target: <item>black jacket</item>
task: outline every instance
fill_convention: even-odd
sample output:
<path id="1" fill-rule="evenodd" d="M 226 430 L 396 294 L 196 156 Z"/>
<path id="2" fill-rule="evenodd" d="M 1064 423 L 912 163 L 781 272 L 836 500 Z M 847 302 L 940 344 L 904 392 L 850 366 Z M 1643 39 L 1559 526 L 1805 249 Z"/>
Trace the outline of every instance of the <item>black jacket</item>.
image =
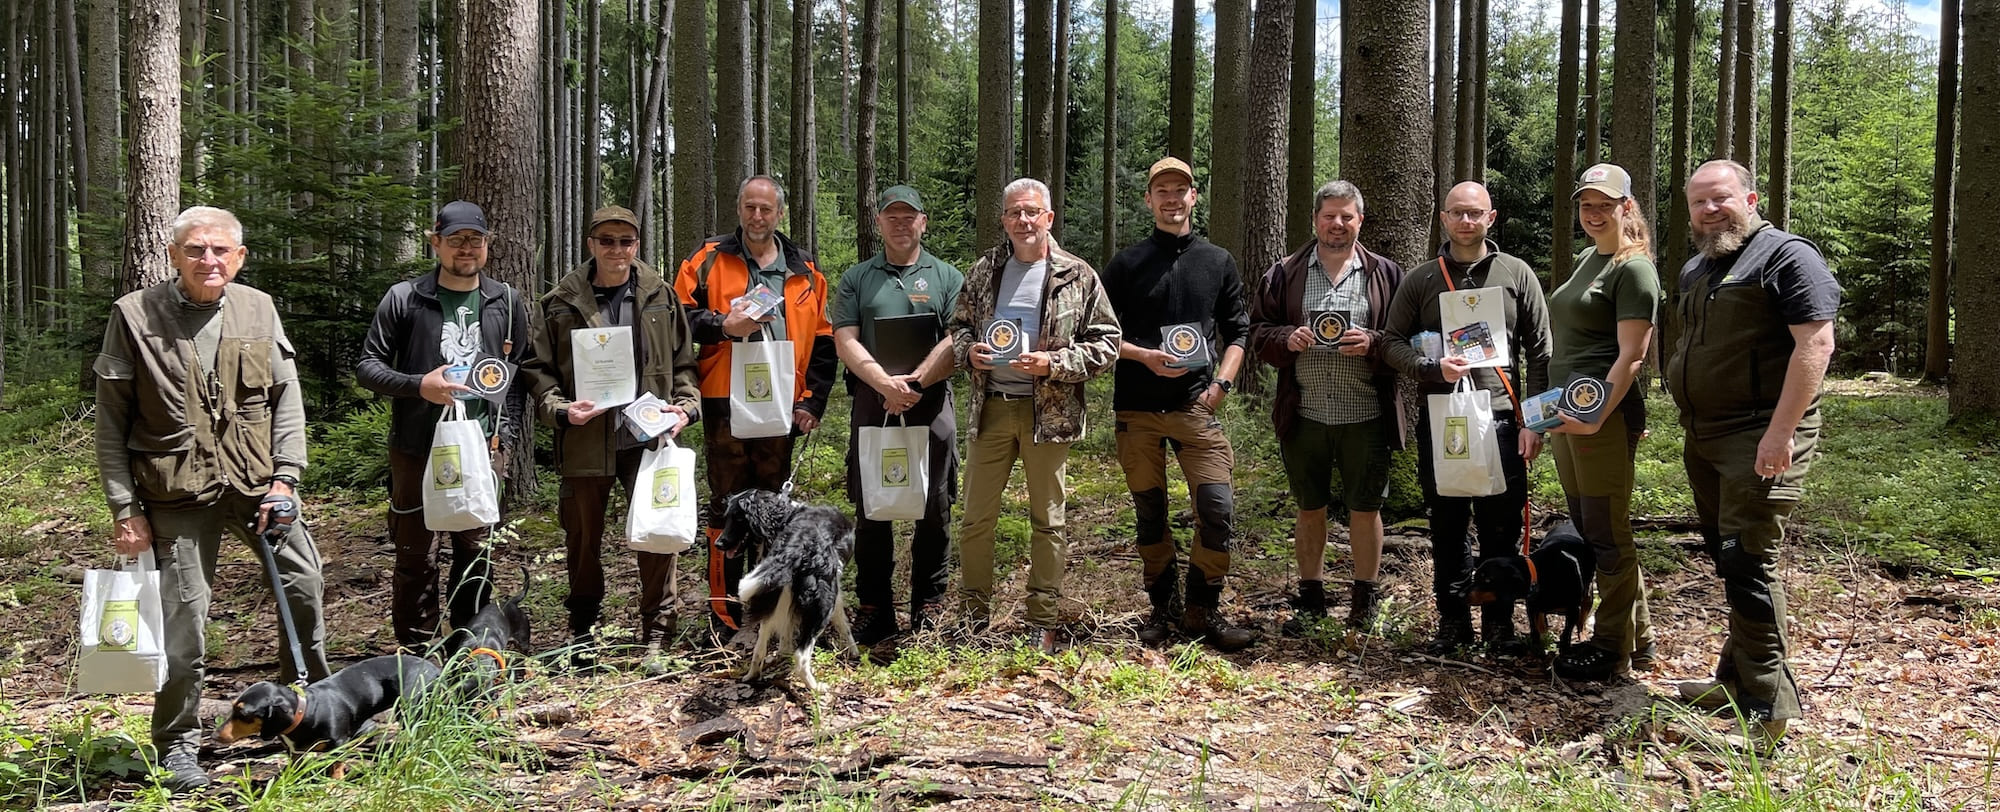
<path id="1" fill-rule="evenodd" d="M 431 272 L 393 285 L 378 305 L 364 343 L 363 356 L 355 373 L 362 387 L 393 398 L 390 444 L 401 451 L 422 454 L 428 452 L 436 424 L 444 408 L 421 399 L 421 378 L 444 362 L 440 348 L 443 316 L 438 296 L 438 269 Z M 490 275 L 482 275 L 480 283 L 483 351 L 519 365 L 527 360 L 532 344 L 525 297 Z M 518 373 L 496 422 L 498 436 L 510 437 L 510 428 L 522 417 L 527 389 Z"/>

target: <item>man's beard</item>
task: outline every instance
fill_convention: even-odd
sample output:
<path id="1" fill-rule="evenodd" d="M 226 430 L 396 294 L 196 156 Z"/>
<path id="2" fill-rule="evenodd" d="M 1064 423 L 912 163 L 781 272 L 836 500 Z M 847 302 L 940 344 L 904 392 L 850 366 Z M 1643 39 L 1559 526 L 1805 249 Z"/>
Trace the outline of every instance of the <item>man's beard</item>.
<path id="1" fill-rule="evenodd" d="M 442 264 L 448 274 L 459 277 L 469 277 L 478 276 L 483 270 L 483 266 L 473 261 L 455 261 Z"/>
<path id="2" fill-rule="evenodd" d="M 1705 234 L 1696 234 L 1694 240 L 1697 250 L 1707 259 L 1716 259 L 1732 255 L 1739 251 L 1753 232 L 1753 219 L 1746 214 L 1731 212 L 1729 224 L 1719 229 Z"/>
<path id="3" fill-rule="evenodd" d="M 1345 251 L 1351 249 L 1355 243 L 1355 238 L 1350 235 L 1343 238 L 1335 238 L 1331 239 L 1324 237 L 1317 238 L 1319 247 L 1330 251 Z"/>

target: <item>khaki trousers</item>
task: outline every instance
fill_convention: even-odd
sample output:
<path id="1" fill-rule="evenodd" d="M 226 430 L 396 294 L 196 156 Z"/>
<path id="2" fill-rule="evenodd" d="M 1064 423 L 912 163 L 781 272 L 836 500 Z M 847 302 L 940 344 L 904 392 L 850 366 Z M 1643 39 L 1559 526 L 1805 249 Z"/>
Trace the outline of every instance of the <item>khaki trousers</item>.
<path id="1" fill-rule="evenodd" d="M 1046 627 L 1058 624 L 1058 604 L 1066 565 L 1065 472 L 1069 443 L 1037 443 L 1033 441 L 1034 411 L 1031 398 L 1010 399 L 990 394 L 983 406 L 977 433 L 969 445 L 960 533 L 961 599 L 974 616 L 990 617 L 995 578 L 995 538 L 1003 494 L 1017 458 L 1022 464 L 1029 496 L 1029 517 L 1032 529 L 1026 619 L 1032 625 Z"/>
<path id="2" fill-rule="evenodd" d="M 1177 544 L 1170 525 L 1167 493 L 1166 452 L 1171 447 L 1183 471 L 1197 522 L 1188 557 L 1190 566 L 1199 571 L 1205 584 L 1218 588 L 1230 570 L 1230 548 L 1233 520 L 1233 450 L 1215 414 L 1197 401 L 1176 412 L 1117 411 L 1116 416 L 1116 441 L 1119 460 L 1135 505 L 1136 548 L 1143 562 L 1142 579 L 1148 589 L 1171 589 L 1157 584 L 1160 576 L 1170 576 L 1177 566 Z M 1200 603 L 1211 609 L 1214 603 Z"/>

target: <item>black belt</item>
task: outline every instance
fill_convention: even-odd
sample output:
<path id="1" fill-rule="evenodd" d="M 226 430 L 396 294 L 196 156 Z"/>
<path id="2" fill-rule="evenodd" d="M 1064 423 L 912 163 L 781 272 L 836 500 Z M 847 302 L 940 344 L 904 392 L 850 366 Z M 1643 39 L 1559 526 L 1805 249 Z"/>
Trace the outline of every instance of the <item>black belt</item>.
<path id="1" fill-rule="evenodd" d="M 987 398 L 997 398 L 1008 401 L 1027 400 L 1033 398 L 1032 394 L 1019 395 L 996 391 L 992 391 L 987 394 Z"/>

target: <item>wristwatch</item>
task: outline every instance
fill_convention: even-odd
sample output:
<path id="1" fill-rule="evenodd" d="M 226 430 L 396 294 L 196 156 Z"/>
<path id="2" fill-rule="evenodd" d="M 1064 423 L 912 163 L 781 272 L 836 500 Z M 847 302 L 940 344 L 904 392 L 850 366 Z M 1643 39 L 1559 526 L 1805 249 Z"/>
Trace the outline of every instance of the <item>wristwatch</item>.
<path id="1" fill-rule="evenodd" d="M 279 474 L 271 477 L 271 482 L 281 482 L 296 491 L 299 487 L 299 480 L 294 476 L 287 474 Z"/>
<path id="2" fill-rule="evenodd" d="M 1226 378 L 1216 378 L 1213 383 L 1221 389 L 1225 394 L 1233 392 L 1234 386 L 1233 380 Z"/>

